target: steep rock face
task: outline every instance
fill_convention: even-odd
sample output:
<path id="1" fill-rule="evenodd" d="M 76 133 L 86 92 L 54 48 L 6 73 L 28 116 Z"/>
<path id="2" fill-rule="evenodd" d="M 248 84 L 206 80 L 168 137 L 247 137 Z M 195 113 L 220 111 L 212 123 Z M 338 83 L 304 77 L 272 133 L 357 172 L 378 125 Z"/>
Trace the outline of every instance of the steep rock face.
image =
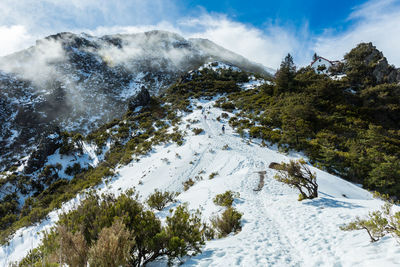
<path id="1" fill-rule="evenodd" d="M 132 110 L 133 110 L 138 107 L 142 106 L 146 106 L 150 101 L 150 94 L 146 88 L 144 87 L 142 87 L 141 91 L 131 100 L 129 102 L 129 109 Z"/>
<path id="2" fill-rule="evenodd" d="M 400 82 L 400 70 L 389 64 L 386 58 L 381 51 L 380 51 L 371 43 L 361 43 L 345 55 L 345 63 L 344 67 L 346 73 L 353 82 L 354 86 L 360 83 L 360 79 L 368 79 L 367 83 L 370 85 L 373 85 L 385 83 L 396 83 Z M 356 75 L 351 75 L 356 72 Z M 363 75 L 359 76 L 361 72 Z"/>
<path id="3" fill-rule="evenodd" d="M 150 94 L 158 94 L 174 82 L 183 74 L 210 61 L 219 60 L 236 65 L 246 70 L 270 75 L 263 66 L 252 62 L 207 40 L 193 39 L 187 40 L 177 34 L 161 31 L 152 31 L 138 34 L 120 34 L 96 37 L 85 34 L 59 33 L 37 41 L 35 46 L 0 59 L 0 144 L 3 148 L 0 155 L 0 171 L 22 157 L 26 157 L 37 148 L 41 138 L 55 127 L 63 131 L 75 131 L 84 133 L 121 115 L 125 112 L 135 96 L 142 88 L 146 88 Z"/>

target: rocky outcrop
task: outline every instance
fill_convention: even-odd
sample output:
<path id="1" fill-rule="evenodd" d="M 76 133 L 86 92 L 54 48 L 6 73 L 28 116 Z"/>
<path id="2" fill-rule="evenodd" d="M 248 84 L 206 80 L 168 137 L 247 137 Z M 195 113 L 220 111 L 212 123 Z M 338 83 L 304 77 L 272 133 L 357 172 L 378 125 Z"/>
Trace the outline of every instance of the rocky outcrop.
<path id="1" fill-rule="evenodd" d="M 371 43 L 361 43 L 344 56 L 345 60 L 344 69 L 346 73 L 354 86 L 363 83 L 372 86 L 384 83 L 396 83 L 400 82 L 400 70 L 389 64 L 386 58 L 381 51 L 380 51 Z"/>
<path id="2" fill-rule="evenodd" d="M 43 137 L 39 138 L 39 143 L 37 149 L 33 151 L 24 169 L 24 174 L 30 174 L 34 172 L 43 166 L 44 166 L 48 156 L 54 154 L 57 149 L 61 146 L 60 133 L 59 129 L 56 127 L 52 129 L 45 132 Z"/>
<path id="3" fill-rule="evenodd" d="M 150 94 L 148 90 L 144 87 L 142 87 L 140 92 L 129 102 L 129 110 L 133 110 L 137 108 L 138 107 L 142 107 L 147 105 L 150 101 Z"/>
<path id="4" fill-rule="evenodd" d="M 399 69 L 395 69 L 393 66 L 389 65 L 387 60 L 386 57 L 381 57 L 378 61 L 375 66 L 373 72 L 373 74 L 378 84 L 386 82 L 387 83 L 392 83 L 399 82 L 400 80 L 400 73 Z"/>

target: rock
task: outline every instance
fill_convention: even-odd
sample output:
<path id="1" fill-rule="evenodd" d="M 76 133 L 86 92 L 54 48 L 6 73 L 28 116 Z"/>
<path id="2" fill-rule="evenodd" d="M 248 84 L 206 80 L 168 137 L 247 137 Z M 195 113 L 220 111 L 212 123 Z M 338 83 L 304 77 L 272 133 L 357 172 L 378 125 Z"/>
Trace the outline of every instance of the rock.
<path id="1" fill-rule="evenodd" d="M 54 138 L 54 136 L 60 137 L 60 130 L 56 127 L 45 132 L 44 136 L 40 140 L 38 147 L 31 155 L 24 170 L 25 174 L 30 174 L 34 172 L 40 168 L 44 165 L 46 161 L 48 156 L 54 154 L 56 150 L 60 147 L 61 143 L 59 138 Z"/>
<path id="2" fill-rule="evenodd" d="M 142 106 L 146 106 L 150 101 L 150 95 L 148 91 L 145 87 L 142 87 L 140 92 L 130 101 L 129 102 L 129 109 L 132 110 L 133 110 L 138 107 Z"/>

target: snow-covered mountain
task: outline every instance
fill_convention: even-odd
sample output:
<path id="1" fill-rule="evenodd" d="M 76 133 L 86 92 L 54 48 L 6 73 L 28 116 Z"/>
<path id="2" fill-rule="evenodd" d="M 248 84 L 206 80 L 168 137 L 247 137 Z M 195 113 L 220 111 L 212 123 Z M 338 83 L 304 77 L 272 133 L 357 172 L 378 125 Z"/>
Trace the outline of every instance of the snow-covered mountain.
<path id="1" fill-rule="evenodd" d="M 156 189 L 179 192 L 178 202 L 171 204 L 157 214 L 163 221 L 169 213 L 169 210 L 186 201 L 191 210 L 201 209 L 203 221 L 208 221 L 213 215 L 221 213 L 223 209 L 213 203 L 212 199 L 218 194 L 231 190 L 240 194 L 233 204 L 243 215 L 241 232 L 222 239 L 208 241 L 203 249 L 203 253 L 191 258 L 187 258 L 183 266 L 378 266 L 400 266 L 400 249 L 394 238 L 387 237 L 376 243 L 370 243 L 367 235 L 364 231 L 348 232 L 341 231 L 339 227 L 356 217 L 366 215 L 369 211 L 377 209 L 384 203 L 380 200 L 374 199 L 370 193 L 351 183 L 313 167 L 310 168 L 316 172 L 320 196 L 314 200 L 297 201 L 298 191 L 278 182 L 273 177 L 276 171 L 267 167 L 272 162 L 287 161 L 300 158 L 301 154 L 286 155 L 279 153 L 275 147 L 264 148 L 259 140 L 244 140 L 226 123 L 233 114 L 228 112 L 229 118 L 221 119 L 222 110 L 214 107 L 216 98 L 209 100 L 192 100 L 193 107 L 200 105 L 206 110 L 204 118 L 201 109 L 197 109 L 183 117 L 180 130 L 189 132 L 183 145 L 170 144 L 157 146 L 148 155 L 140 157 L 134 162 L 117 169 L 117 174 L 112 180 L 97 187 L 99 194 L 107 192 L 118 194 L 134 186 L 143 200 Z M 64 204 L 62 208 L 51 213 L 48 219 L 36 225 L 18 230 L 8 246 L 3 246 L 0 250 L 0 265 L 4 266 L 25 256 L 28 251 L 38 245 L 42 236 L 42 231 L 48 229 L 57 221 L 59 212 L 69 210 L 78 204 L 82 196 L 78 196 L 72 200 Z M 193 178 L 195 184 L 186 191 L 183 190 L 183 182 Z M 191 128 L 201 128 L 205 131 L 199 135 L 192 134 Z M 150 266 L 166 266 L 165 260 L 151 263 Z M 267 171 L 260 189 L 260 171 Z M 222 123 L 226 125 L 225 135 L 221 130 Z M 217 173 L 213 179 L 209 179 L 210 173 Z"/>
<path id="2" fill-rule="evenodd" d="M 213 203 L 214 197 L 229 190 L 238 193 L 232 206 L 244 215 L 240 222 L 242 230 L 223 238 L 207 241 L 200 254 L 184 258 L 185 266 L 375 266 L 379 264 L 390 266 L 400 266 L 400 248 L 393 237 L 387 236 L 372 244 L 364 231 L 344 232 L 339 227 L 380 207 L 384 202 L 359 186 L 312 166 L 310 160 L 307 165 L 316 175 L 319 197 L 298 202 L 298 191 L 274 179 L 276 172 L 269 164 L 307 157 L 300 152 L 294 152 L 279 142 L 280 148 L 266 140 L 252 139 L 250 132 L 262 124 L 254 115 L 267 112 L 259 106 L 271 97 L 274 86 L 268 69 L 204 39 L 186 39 L 176 34 L 158 31 L 139 34 L 96 37 L 84 34 L 60 33 L 41 40 L 33 47 L 0 59 L 0 210 L 3 214 L 0 232 L 0 267 L 25 258 L 32 249 L 39 246 L 45 231 L 56 225 L 61 213 L 73 210 L 85 197 L 85 191 L 93 189 L 97 194 L 108 193 L 119 195 L 134 187 L 142 204 L 155 189 L 178 193 L 177 201 L 156 212 L 156 216 L 164 224 L 171 210 L 186 202 L 191 213 L 200 210 L 203 222 L 208 222 L 226 209 Z M 230 97 L 244 98 L 245 93 L 254 97 L 248 106 L 236 106 Z M 167 266 L 167 260 L 162 257 L 149 266 Z M 286 131 L 275 126 L 268 133 Z M 243 128 L 234 124 L 239 121 L 250 126 Z M 266 92 L 261 100 L 259 92 Z"/>
<path id="3" fill-rule="evenodd" d="M 161 31 L 152 31 L 138 34 L 112 35 L 96 37 L 85 34 L 61 33 L 49 36 L 42 40 L 38 40 L 35 46 L 0 59 L 0 144 L 2 151 L 0 158 L 0 171 L 30 154 L 33 149 L 42 145 L 42 153 L 50 154 L 55 151 L 56 141 L 46 139 L 50 134 L 59 135 L 60 131 L 74 131 L 85 133 L 123 114 L 126 110 L 130 101 L 143 86 L 153 94 L 159 94 L 178 79 L 181 75 L 206 63 L 217 60 L 237 66 L 244 70 L 270 76 L 268 69 L 261 65 L 251 62 L 243 57 L 223 48 L 208 40 L 200 39 L 185 39 L 177 34 Z"/>

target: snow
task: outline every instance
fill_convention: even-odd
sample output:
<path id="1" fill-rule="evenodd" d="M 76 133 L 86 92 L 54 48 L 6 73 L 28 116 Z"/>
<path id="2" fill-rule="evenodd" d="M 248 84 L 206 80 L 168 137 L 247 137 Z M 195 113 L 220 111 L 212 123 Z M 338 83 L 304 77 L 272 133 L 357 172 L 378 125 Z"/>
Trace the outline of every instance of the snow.
<path id="1" fill-rule="evenodd" d="M 378 209 L 384 203 L 380 200 L 374 199 L 370 193 L 355 185 L 340 178 L 310 166 L 311 170 L 316 172 L 319 189 L 319 198 L 297 202 L 298 192 L 279 182 L 273 178 L 275 171 L 267 167 L 272 162 L 288 161 L 300 157 L 296 154 L 283 155 L 273 148 L 261 147 L 259 140 L 248 142 L 241 139 L 225 121 L 219 122 L 215 119 L 222 114 L 222 110 L 214 107 L 214 101 L 202 101 L 198 103 L 194 101 L 193 105 L 201 104 L 206 110 L 207 120 L 198 109 L 184 117 L 179 129 L 188 131 L 184 145 L 169 144 L 155 147 L 151 153 L 117 170 L 119 174 L 106 184 L 98 186 L 99 193 L 109 192 L 118 194 L 134 186 L 143 200 L 156 189 L 180 192 L 178 203 L 172 204 L 156 214 L 163 220 L 168 214 L 168 210 L 178 204 L 187 202 L 190 210 L 201 209 L 204 222 L 225 210 L 214 204 L 212 200 L 217 194 L 230 190 L 240 193 L 240 197 L 235 199 L 234 206 L 243 213 L 242 222 L 243 229 L 238 234 L 207 242 L 203 249 L 203 253 L 185 260 L 184 266 L 378 266 L 400 266 L 400 247 L 393 237 L 386 237 L 375 243 L 370 243 L 368 235 L 364 231 L 344 232 L 338 228 L 358 216 L 364 216 L 370 211 Z M 0 248 L 0 266 L 5 266 L 8 262 L 22 259 L 31 248 L 38 246 L 42 234 L 36 232 L 48 229 L 58 220 L 58 210 L 50 214 L 49 218 L 38 225 L 18 230 L 8 246 Z M 256 192 L 259 180 L 259 171 L 266 171 L 265 183 L 261 191 Z M 76 206 L 82 196 L 79 196 L 63 205 L 63 210 L 68 210 Z M 192 121 L 189 128 L 203 128 L 205 133 L 195 135 L 187 128 L 188 120 Z M 191 178 L 196 181 L 194 185 L 184 192 L 182 183 Z M 161 260 L 149 266 L 166 266 L 166 262 Z M 224 136 L 220 129 L 224 122 L 226 128 Z M 219 172 L 211 181 L 209 175 L 214 172 Z M 226 145 L 230 146 L 228 150 L 222 149 Z M 199 175 L 204 179 L 195 179 Z"/>
<path id="2" fill-rule="evenodd" d="M 235 66 L 223 62 L 217 61 L 213 61 L 215 62 L 209 62 L 200 67 L 198 70 L 200 70 L 200 71 L 206 68 L 208 69 L 212 69 L 213 71 L 217 71 L 221 69 L 225 70 L 232 69 L 230 70 L 241 72 L 241 69 Z"/>
<path id="3" fill-rule="evenodd" d="M 97 154 L 98 147 L 94 144 L 85 142 L 81 142 L 82 148 L 82 154 L 64 155 L 59 153 L 59 148 L 53 155 L 49 156 L 47 161 L 45 165 L 55 165 L 60 162 L 62 168 L 58 174 L 62 178 L 67 179 L 71 179 L 74 177 L 65 174 L 67 167 L 72 166 L 76 163 L 80 164 L 81 168 L 95 167 L 104 159 L 105 153 L 110 149 L 110 144 L 108 141 L 102 150 L 101 154 Z"/>
<path id="4" fill-rule="evenodd" d="M 240 87 L 245 90 L 250 90 L 260 86 L 264 84 L 271 84 L 271 82 L 263 79 L 258 79 L 255 77 L 254 76 L 250 76 L 248 82 L 240 84 Z"/>

